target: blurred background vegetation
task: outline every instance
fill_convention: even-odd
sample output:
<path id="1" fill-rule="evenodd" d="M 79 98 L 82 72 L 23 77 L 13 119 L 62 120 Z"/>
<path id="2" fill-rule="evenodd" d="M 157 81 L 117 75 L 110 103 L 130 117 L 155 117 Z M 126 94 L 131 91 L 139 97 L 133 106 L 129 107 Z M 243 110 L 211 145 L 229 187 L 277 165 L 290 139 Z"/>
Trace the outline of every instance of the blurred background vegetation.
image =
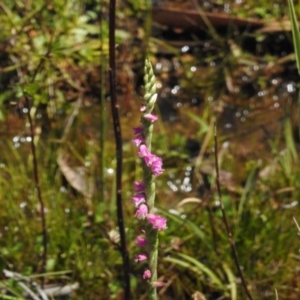
<path id="1" fill-rule="evenodd" d="M 223 199 L 248 287 L 254 299 L 276 299 L 276 289 L 279 299 L 299 299 L 300 274 L 299 237 L 293 217 L 299 221 L 300 176 L 299 171 L 299 121 L 297 113 L 298 79 L 286 2 L 282 0 L 266 1 L 187 0 L 159 1 L 129 0 L 117 2 L 117 79 L 124 147 L 123 188 L 125 220 L 130 258 L 136 254 L 135 237 L 140 232 L 130 200 L 133 193 L 133 182 L 142 176 L 132 143 L 132 127 L 138 126 L 142 91 L 143 64 L 146 53 L 150 56 L 157 77 L 158 99 L 156 113 L 161 117 L 155 128 L 154 145 L 155 153 L 163 157 L 165 172 L 157 181 L 157 202 L 161 213 L 168 218 L 168 229 L 160 234 L 159 277 L 167 284 L 159 290 L 160 299 L 246 299 L 236 271 L 221 214 L 215 184 L 213 126 L 215 120 L 218 125 L 220 176 Z M 16 273 L 26 276 L 22 281 L 32 280 L 40 284 L 42 274 L 46 285 L 74 287 L 74 291 L 63 296 L 72 299 L 122 299 L 122 258 L 115 244 L 119 242 L 114 198 L 115 148 L 109 107 L 108 62 L 108 0 L 21 0 L 2 0 L 0 4 L 1 27 L 0 64 L 0 154 L 0 269 L 16 272 L 12 279 L 2 276 L 0 299 L 25 299 L 24 288 L 17 284 Z M 32 138 L 28 115 L 29 110 L 33 120 L 38 172 L 45 209 L 48 238 L 47 268 L 42 273 L 43 238 L 41 224 L 41 207 L 37 197 L 31 144 Z M 144 299 L 145 285 L 141 277 L 143 266 L 132 263 L 131 277 L 133 299 Z M 191 19 L 190 10 L 207 20 L 203 26 L 194 25 L 186 29 L 181 21 Z M 180 9 L 183 18 L 172 18 L 173 9 Z M 219 20 L 228 17 L 225 25 Z M 163 13 L 163 21 L 157 17 Z"/>

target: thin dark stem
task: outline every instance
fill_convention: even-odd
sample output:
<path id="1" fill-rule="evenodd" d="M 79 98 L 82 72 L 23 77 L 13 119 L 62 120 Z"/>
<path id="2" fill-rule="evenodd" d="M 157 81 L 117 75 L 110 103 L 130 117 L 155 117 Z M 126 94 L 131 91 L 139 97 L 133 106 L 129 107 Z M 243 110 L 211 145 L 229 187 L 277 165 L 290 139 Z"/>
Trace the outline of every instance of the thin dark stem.
<path id="1" fill-rule="evenodd" d="M 42 240 L 43 244 L 42 259 L 42 273 L 46 272 L 45 271 L 47 258 L 47 242 L 48 240 L 46 223 L 45 212 L 45 207 L 42 195 L 39 178 L 38 165 L 37 161 L 36 148 L 34 142 L 34 127 L 32 118 L 30 112 L 30 102 L 28 96 L 26 96 L 26 105 L 28 109 L 28 113 L 27 115 L 30 128 L 30 130 L 31 142 L 30 142 L 33 159 L 33 166 L 34 176 L 35 186 L 37 193 L 38 199 L 40 206 L 41 222 L 43 239 Z"/>
<path id="2" fill-rule="evenodd" d="M 32 159 L 33 164 L 33 168 L 35 187 L 37 194 L 38 201 L 40 206 L 41 223 L 42 235 L 42 240 L 43 248 L 41 256 L 42 256 L 42 261 L 41 272 L 44 273 L 46 269 L 47 257 L 47 248 L 48 240 L 46 220 L 45 211 L 45 205 L 43 200 L 42 193 L 40 185 L 39 176 L 38 164 L 37 160 L 36 147 L 34 141 L 34 137 L 35 137 L 33 120 L 30 113 L 31 107 L 29 97 L 28 95 L 25 95 L 25 100 L 26 106 L 28 110 L 27 117 L 29 124 L 31 141 L 30 142 L 31 149 L 33 160 Z M 51 51 L 52 40 L 49 44 L 48 49 L 44 57 L 40 61 L 31 78 L 30 83 L 34 82 L 37 75 Z M 42 287 L 44 284 L 44 278 L 42 278 Z"/>
<path id="3" fill-rule="evenodd" d="M 246 282 L 241 269 L 238 256 L 237 251 L 235 244 L 229 224 L 227 218 L 226 211 L 225 211 L 222 199 L 220 186 L 219 177 L 218 155 L 218 150 L 217 133 L 216 124 L 214 124 L 214 128 L 215 158 L 216 179 L 216 183 L 219 200 L 222 213 L 222 215 L 223 221 L 225 225 L 228 238 L 232 251 L 233 258 L 240 278 L 241 278 L 242 284 L 246 293 L 247 297 L 251 300 L 253 300 L 253 299 L 247 287 Z"/>
<path id="4" fill-rule="evenodd" d="M 104 44 L 103 15 L 101 7 L 100 10 L 101 14 L 100 25 L 100 33 L 101 51 L 101 55 L 100 59 L 101 67 L 100 73 L 101 83 L 101 87 L 100 85 L 101 91 L 100 97 L 101 105 L 101 120 L 100 129 L 101 133 L 100 140 L 100 178 L 101 194 L 100 196 L 103 203 L 105 200 L 106 185 L 105 182 L 105 154 L 106 156 L 105 149 L 106 127 L 106 117 L 105 94 L 105 77 L 106 59 L 104 51 Z M 104 0 L 101 1 L 102 7 L 104 7 Z"/>
<path id="5" fill-rule="evenodd" d="M 122 201 L 122 138 L 120 122 L 119 115 L 119 107 L 117 102 L 116 89 L 116 73 L 115 50 L 115 20 L 116 0 L 110 0 L 109 19 L 109 64 L 110 84 L 111 106 L 113 120 L 113 124 L 116 146 L 116 157 L 117 161 L 116 176 L 116 194 L 117 216 L 118 220 L 117 221 L 119 229 L 121 245 L 121 252 L 123 260 L 124 292 L 124 300 L 130 300 L 130 275 L 129 256 L 127 248 L 125 231 L 124 224 Z"/>
<path id="6" fill-rule="evenodd" d="M 30 102 L 28 95 L 26 95 L 25 98 L 28 111 L 27 117 L 28 119 L 30 130 L 31 142 L 30 142 L 33 159 L 33 166 L 35 186 L 37 193 L 38 200 L 40 207 L 41 220 L 43 249 L 42 254 L 42 263 L 41 272 L 44 273 L 46 269 L 47 257 L 47 250 L 48 238 L 46 221 L 45 212 L 45 205 L 43 200 L 42 193 L 40 185 L 39 176 L 38 165 L 36 151 L 36 147 L 34 141 L 34 137 L 35 135 L 34 130 L 34 126 L 32 118 L 30 112 L 31 107 Z M 34 82 L 37 75 L 51 51 L 52 40 L 51 40 L 44 58 L 41 59 L 31 78 L 30 83 Z M 42 278 L 42 288 L 44 284 L 44 278 Z"/>
<path id="7" fill-rule="evenodd" d="M 33 159 L 33 167 L 35 186 L 37 193 L 38 201 L 40 205 L 41 215 L 42 239 L 43 239 L 42 262 L 42 273 L 46 272 L 45 271 L 47 258 L 47 239 L 48 241 L 45 213 L 44 204 L 41 191 L 38 172 L 38 166 L 36 152 L 36 148 L 34 142 L 34 127 L 32 118 L 30 112 L 30 101 L 28 95 L 25 95 L 25 104 L 28 110 L 27 116 L 30 127 L 31 142 L 30 142 Z M 49 44 L 47 53 L 45 54 L 45 58 L 40 60 L 39 64 L 36 69 L 30 81 L 30 84 L 34 82 L 37 75 L 43 64 L 45 59 L 49 56 L 51 48 L 52 41 L 53 35 Z M 17 68 L 19 76 L 21 83 L 25 83 L 23 74 L 19 68 Z M 41 7 L 37 13 L 43 10 L 47 3 Z M 44 278 L 42 278 L 42 287 L 44 283 Z M 17 33 L 14 34 L 17 35 Z"/>

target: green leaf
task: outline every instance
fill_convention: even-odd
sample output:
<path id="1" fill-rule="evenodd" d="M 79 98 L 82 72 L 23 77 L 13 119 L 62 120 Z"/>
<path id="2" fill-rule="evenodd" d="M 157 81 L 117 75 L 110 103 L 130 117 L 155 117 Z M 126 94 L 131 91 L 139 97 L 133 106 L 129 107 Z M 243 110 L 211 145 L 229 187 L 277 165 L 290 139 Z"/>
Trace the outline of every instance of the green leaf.
<path id="1" fill-rule="evenodd" d="M 15 297 L 7 295 L 1 294 L 0 297 L 0 299 L 11 300 L 24 300 L 24 298 Z"/>
<path id="2" fill-rule="evenodd" d="M 237 287 L 236 278 L 234 274 L 227 264 L 225 263 L 223 263 L 223 268 L 226 274 L 230 284 L 231 295 L 231 299 L 233 300 L 237 300 Z"/>
<path id="3" fill-rule="evenodd" d="M 300 37 L 297 19 L 296 17 L 294 5 L 292 0 L 288 0 L 289 11 L 289 15 L 290 15 L 292 29 L 293 39 L 295 50 L 296 59 L 298 71 L 299 75 L 300 73 Z"/>
<path id="4" fill-rule="evenodd" d="M 4 121 L 5 119 L 5 118 L 4 114 L 2 110 L 0 110 L 0 121 Z"/>
<path id="5" fill-rule="evenodd" d="M 298 156 L 296 147 L 293 135 L 293 130 L 291 120 L 290 118 L 286 118 L 284 124 L 284 135 L 286 144 L 289 151 L 293 160 L 297 162 L 298 160 Z"/>
<path id="6" fill-rule="evenodd" d="M 204 275 L 204 274 L 211 279 L 211 282 L 219 288 L 223 290 L 225 289 L 225 286 L 213 271 L 197 260 L 187 255 L 183 254 L 178 254 L 179 258 L 168 257 L 164 258 L 164 261 L 167 261 L 173 263 L 186 269 L 188 269 L 199 275 Z"/>
<path id="7" fill-rule="evenodd" d="M 29 83 L 25 85 L 23 90 L 25 94 L 27 94 L 29 96 L 34 96 L 39 88 L 39 84 L 35 82 L 36 83 Z"/>
<path id="8" fill-rule="evenodd" d="M 0 272 L 2 275 L 3 270 L 7 265 L 7 263 L 3 257 L 4 256 L 0 255 Z"/>
<path id="9" fill-rule="evenodd" d="M 206 133 L 209 129 L 209 124 L 207 124 L 207 123 L 204 119 L 193 113 L 187 112 L 183 112 L 193 120 L 198 123 L 201 129 L 201 133 Z"/>
<path id="10" fill-rule="evenodd" d="M 211 239 L 209 239 L 203 230 L 196 224 L 191 221 L 186 219 L 182 219 L 180 216 L 172 214 L 164 210 L 161 210 L 162 213 L 170 219 L 171 219 L 180 225 L 185 227 L 192 233 L 200 239 L 203 243 L 202 245 L 206 247 L 210 250 L 213 250 L 213 246 L 211 242 Z"/>
<path id="11" fill-rule="evenodd" d="M 242 216 L 242 215 L 245 205 L 250 198 L 252 193 L 254 190 L 256 185 L 256 181 L 258 177 L 259 173 L 259 166 L 254 166 L 254 167 L 251 171 L 247 179 L 245 187 L 242 195 L 240 201 L 238 209 L 238 214 L 239 220 Z"/>

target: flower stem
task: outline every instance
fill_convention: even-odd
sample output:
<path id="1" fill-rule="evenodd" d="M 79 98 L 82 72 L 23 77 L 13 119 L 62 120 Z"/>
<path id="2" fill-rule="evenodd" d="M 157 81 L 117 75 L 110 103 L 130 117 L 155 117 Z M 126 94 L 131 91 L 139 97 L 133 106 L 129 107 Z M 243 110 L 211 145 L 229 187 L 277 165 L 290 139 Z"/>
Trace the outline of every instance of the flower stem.
<path id="1" fill-rule="evenodd" d="M 147 248 L 149 256 L 149 269 L 151 273 L 151 277 L 148 288 L 148 299 L 153 300 L 157 300 L 157 293 L 156 288 L 151 283 L 157 281 L 157 271 L 158 249 L 158 234 L 157 230 L 153 229 L 149 223 L 146 227 L 146 236 L 148 245 Z M 154 72 L 150 62 L 147 58 L 145 64 L 145 73 L 144 77 L 145 85 L 145 93 L 144 98 L 146 109 L 145 113 L 151 113 L 153 109 L 155 101 L 150 101 L 155 97 L 156 99 L 156 89 Z M 154 213 L 155 205 L 155 188 L 154 175 L 143 161 L 143 170 L 146 196 L 149 213 L 152 214 Z M 153 129 L 153 124 L 146 119 L 144 117 L 142 120 L 145 130 L 144 132 L 145 136 L 145 144 L 150 152 L 151 150 L 152 135 Z"/>
<path id="2" fill-rule="evenodd" d="M 163 173 L 161 158 L 151 153 L 151 144 L 153 128 L 153 124 L 158 118 L 151 113 L 157 98 L 156 90 L 156 86 L 154 74 L 150 61 L 146 58 L 145 67 L 145 74 L 144 78 L 145 84 L 145 89 L 144 102 L 140 110 L 143 112 L 141 119 L 143 126 L 133 128 L 134 138 L 132 142 L 139 148 L 138 155 L 142 159 L 143 177 L 143 182 L 134 182 L 136 195 L 131 198 L 137 209 L 135 216 L 139 219 L 146 219 L 148 223 L 143 231 L 146 238 L 141 237 L 137 237 L 137 245 L 140 247 L 147 247 L 146 253 L 141 253 L 136 256 L 135 261 L 138 262 L 148 259 L 148 269 L 144 270 L 143 278 L 148 281 L 148 287 L 147 291 L 148 299 L 153 300 L 157 300 L 157 293 L 156 288 L 165 284 L 157 281 L 158 240 L 158 231 L 166 228 L 166 219 L 160 216 L 155 214 L 155 177 Z"/>

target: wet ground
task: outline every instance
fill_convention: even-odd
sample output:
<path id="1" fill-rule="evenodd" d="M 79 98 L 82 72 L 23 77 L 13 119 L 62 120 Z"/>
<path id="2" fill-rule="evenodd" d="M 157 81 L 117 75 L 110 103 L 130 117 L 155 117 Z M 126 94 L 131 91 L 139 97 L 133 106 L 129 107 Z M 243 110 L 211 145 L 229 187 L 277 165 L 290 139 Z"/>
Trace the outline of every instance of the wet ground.
<path id="1" fill-rule="evenodd" d="M 285 120 L 292 120 L 295 136 L 298 140 L 296 111 L 297 85 L 298 77 L 295 62 L 292 55 L 293 51 L 290 31 L 267 32 L 259 33 L 256 28 L 247 28 L 236 26 L 219 26 L 215 29 L 187 30 L 181 29 L 179 20 L 177 29 L 154 22 L 151 31 L 151 37 L 148 42 L 152 53 L 152 61 L 157 79 L 158 105 L 157 112 L 165 123 L 156 129 L 158 134 L 168 136 L 167 143 L 169 148 L 188 153 L 197 152 L 202 145 L 206 130 L 211 124 L 213 117 L 217 121 L 220 139 L 228 144 L 231 149 L 241 160 L 257 157 L 263 152 L 267 154 L 270 150 L 270 141 L 278 137 L 283 140 L 284 124 Z M 131 130 L 139 120 L 138 109 L 142 92 L 142 70 L 143 59 L 139 48 L 144 46 L 139 30 L 133 29 L 137 22 L 134 18 L 126 23 L 133 38 L 118 48 L 118 88 L 123 128 L 124 141 L 130 141 L 132 135 Z M 89 71 L 89 85 L 83 97 L 79 116 L 82 123 L 79 130 L 92 140 L 100 138 L 98 131 L 100 110 L 99 103 L 99 87 L 98 78 L 94 71 Z M 11 109 L 13 113 L 8 116 L 1 131 L 11 139 L 15 148 L 29 142 L 28 128 L 24 127 L 26 108 Z M 51 127 L 59 128 L 65 123 L 72 108 L 76 104 L 71 104 L 71 109 L 58 111 L 53 119 L 49 120 L 47 111 L 41 106 L 37 115 L 38 134 L 46 137 Z M 220 6 L 213 2 L 204 1 L 201 7 L 206 11 L 216 13 L 216 16 L 229 10 L 229 6 Z M 176 5 L 172 5 L 167 0 L 166 7 L 192 9 L 191 2 L 185 1 L 176 1 Z M 73 68 L 72 76 L 79 74 L 80 69 Z M 209 153 L 212 149 L 208 147 L 204 150 Z M 70 103 L 74 103 L 71 92 Z M 185 141 L 178 139 L 183 136 Z M 187 148 L 181 146 L 187 143 Z M 105 94 L 109 96 L 108 89 Z M 234 5 L 240 5 L 237 1 Z M 191 150 L 189 145 L 193 145 Z"/>

